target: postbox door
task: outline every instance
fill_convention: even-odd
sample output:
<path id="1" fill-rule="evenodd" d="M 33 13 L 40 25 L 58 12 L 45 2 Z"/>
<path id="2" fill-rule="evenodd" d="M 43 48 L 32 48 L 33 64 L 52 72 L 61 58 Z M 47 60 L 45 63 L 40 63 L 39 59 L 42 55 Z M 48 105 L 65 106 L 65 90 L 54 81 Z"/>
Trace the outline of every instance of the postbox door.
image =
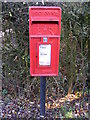
<path id="1" fill-rule="evenodd" d="M 36 48 L 34 52 L 33 51 L 33 58 L 34 56 L 36 57 L 32 59 L 36 60 L 32 62 L 34 62 L 34 64 L 32 66 L 34 67 L 35 65 L 35 69 L 34 70 L 36 71 L 32 71 L 37 75 L 43 74 L 42 75 L 48 74 L 49 77 L 49 74 L 52 75 L 50 74 L 54 75 L 58 74 L 58 65 L 59 59 L 58 61 L 59 57 L 59 51 L 58 53 L 59 49 L 60 42 L 59 38 L 47 38 L 48 40 L 47 42 L 43 42 L 43 38 L 38 38 L 38 41 L 36 37 L 36 40 L 33 46 L 35 47 L 36 45 Z M 57 51 L 57 55 L 56 53 Z"/>

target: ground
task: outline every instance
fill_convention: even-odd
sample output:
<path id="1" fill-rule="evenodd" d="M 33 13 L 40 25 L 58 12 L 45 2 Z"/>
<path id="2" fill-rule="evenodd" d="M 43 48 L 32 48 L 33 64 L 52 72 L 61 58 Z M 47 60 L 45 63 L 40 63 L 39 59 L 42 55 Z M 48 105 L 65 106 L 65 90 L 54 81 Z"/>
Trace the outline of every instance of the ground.
<path id="1" fill-rule="evenodd" d="M 46 101 L 45 108 L 46 106 L 45 118 L 76 118 L 89 119 L 90 115 L 89 117 L 89 108 L 90 106 L 88 100 L 89 102 L 89 99 L 87 95 L 86 94 L 83 99 L 83 96 L 79 93 L 81 92 L 75 94 L 70 94 L 66 96 L 65 96 L 62 98 L 57 98 L 56 100 L 51 97 L 47 97 L 46 95 Z M 6 95 L 0 103 L 2 106 L 2 108 L 0 115 L 1 113 L 0 117 L 3 118 L 9 118 L 13 119 L 17 118 L 21 119 L 19 118 L 25 118 L 30 119 L 35 118 L 40 119 L 40 99 L 36 97 L 33 100 L 29 98 L 25 98 L 21 97 L 13 98 L 12 97 L 9 93 L 8 95 Z"/>

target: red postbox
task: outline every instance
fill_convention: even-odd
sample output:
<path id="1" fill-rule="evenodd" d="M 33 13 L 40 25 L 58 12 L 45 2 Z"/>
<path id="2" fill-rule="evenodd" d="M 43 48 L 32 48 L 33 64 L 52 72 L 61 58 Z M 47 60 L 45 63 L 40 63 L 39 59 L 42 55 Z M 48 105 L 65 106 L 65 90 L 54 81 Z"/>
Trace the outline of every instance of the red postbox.
<path id="1" fill-rule="evenodd" d="M 59 60 L 59 56 L 60 40 L 61 22 L 61 8 L 57 7 L 30 7 L 29 10 L 29 34 L 30 52 L 30 72 L 31 76 L 57 76 L 58 74 Z"/>

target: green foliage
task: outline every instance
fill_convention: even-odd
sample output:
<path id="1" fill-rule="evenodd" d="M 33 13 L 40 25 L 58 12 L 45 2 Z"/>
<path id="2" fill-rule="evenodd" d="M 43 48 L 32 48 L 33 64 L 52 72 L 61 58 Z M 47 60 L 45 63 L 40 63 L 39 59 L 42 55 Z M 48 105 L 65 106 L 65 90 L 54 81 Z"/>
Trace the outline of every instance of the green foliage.
<path id="1" fill-rule="evenodd" d="M 51 94 L 55 92 L 56 96 L 60 97 L 65 94 L 82 90 L 85 86 L 85 85 L 87 78 L 88 62 L 87 58 L 88 54 L 88 41 L 89 37 L 88 28 L 88 3 L 61 3 L 63 4 L 58 4 L 58 6 L 61 6 L 62 10 L 62 14 L 61 27 L 62 25 L 61 31 L 61 35 L 60 54 L 59 73 L 59 77 L 53 77 L 47 78 L 47 89 L 51 89 L 47 91 L 49 96 L 53 95 L 54 94 Z M 29 71 L 30 67 L 29 48 L 29 20 L 28 5 L 37 5 L 34 3 L 25 4 L 21 3 L 13 3 L 9 2 L 11 3 L 3 3 L 2 10 L 3 19 L 2 20 L 2 24 L 4 36 L 3 41 L 3 52 L 2 56 L 3 64 L 3 88 L 8 87 L 8 91 L 11 92 L 12 87 L 15 95 L 20 95 L 25 94 L 25 96 L 29 96 L 36 92 L 37 90 L 39 94 L 39 86 L 40 82 L 39 81 L 39 77 L 35 78 L 31 77 Z M 57 6 L 57 4 L 58 3 L 46 3 L 45 5 Z"/>
<path id="2" fill-rule="evenodd" d="M 5 89 L 3 89 L 2 94 L 4 96 L 9 92 Z"/>
<path id="3" fill-rule="evenodd" d="M 71 110 L 69 113 L 68 111 L 65 115 L 65 118 L 73 118 L 73 115 Z"/>
<path id="4" fill-rule="evenodd" d="M 69 82 L 68 81 L 68 86 L 69 88 L 68 93 L 70 93 L 74 91 L 75 90 L 80 90 L 73 87 L 74 84 L 76 88 L 77 87 L 79 87 L 75 85 L 77 84 L 78 82 L 80 86 L 85 82 L 87 78 L 86 75 L 86 71 L 88 62 L 87 58 L 88 52 L 88 36 L 89 38 L 88 29 L 88 4 L 86 3 L 80 4 L 82 3 L 74 3 L 70 4 L 66 3 L 64 7 L 62 7 L 62 24 L 61 41 L 61 50 L 60 54 L 61 58 L 61 72 L 66 75 Z M 63 68 L 65 69 L 65 73 L 63 72 Z"/>

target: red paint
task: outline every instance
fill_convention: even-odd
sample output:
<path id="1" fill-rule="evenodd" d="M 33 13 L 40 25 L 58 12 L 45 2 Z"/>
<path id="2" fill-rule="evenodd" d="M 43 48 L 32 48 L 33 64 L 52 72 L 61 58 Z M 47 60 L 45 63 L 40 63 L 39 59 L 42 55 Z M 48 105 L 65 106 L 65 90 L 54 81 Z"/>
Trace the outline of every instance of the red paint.
<path id="1" fill-rule="evenodd" d="M 58 75 L 59 59 L 60 40 L 61 24 L 61 8 L 57 7 L 32 7 L 30 8 L 29 9 L 29 34 L 30 52 L 30 72 L 31 76 L 56 76 Z M 44 58 L 44 62 L 42 62 L 42 58 Z M 51 55 L 49 54 L 50 49 L 51 51 Z M 50 56 L 50 59 L 49 57 L 46 59 L 47 56 Z M 49 50 L 48 52 L 46 51 Z M 40 51 L 40 56 L 39 54 Z M 40 45 L 40 49 L 39 47 Z"/>

